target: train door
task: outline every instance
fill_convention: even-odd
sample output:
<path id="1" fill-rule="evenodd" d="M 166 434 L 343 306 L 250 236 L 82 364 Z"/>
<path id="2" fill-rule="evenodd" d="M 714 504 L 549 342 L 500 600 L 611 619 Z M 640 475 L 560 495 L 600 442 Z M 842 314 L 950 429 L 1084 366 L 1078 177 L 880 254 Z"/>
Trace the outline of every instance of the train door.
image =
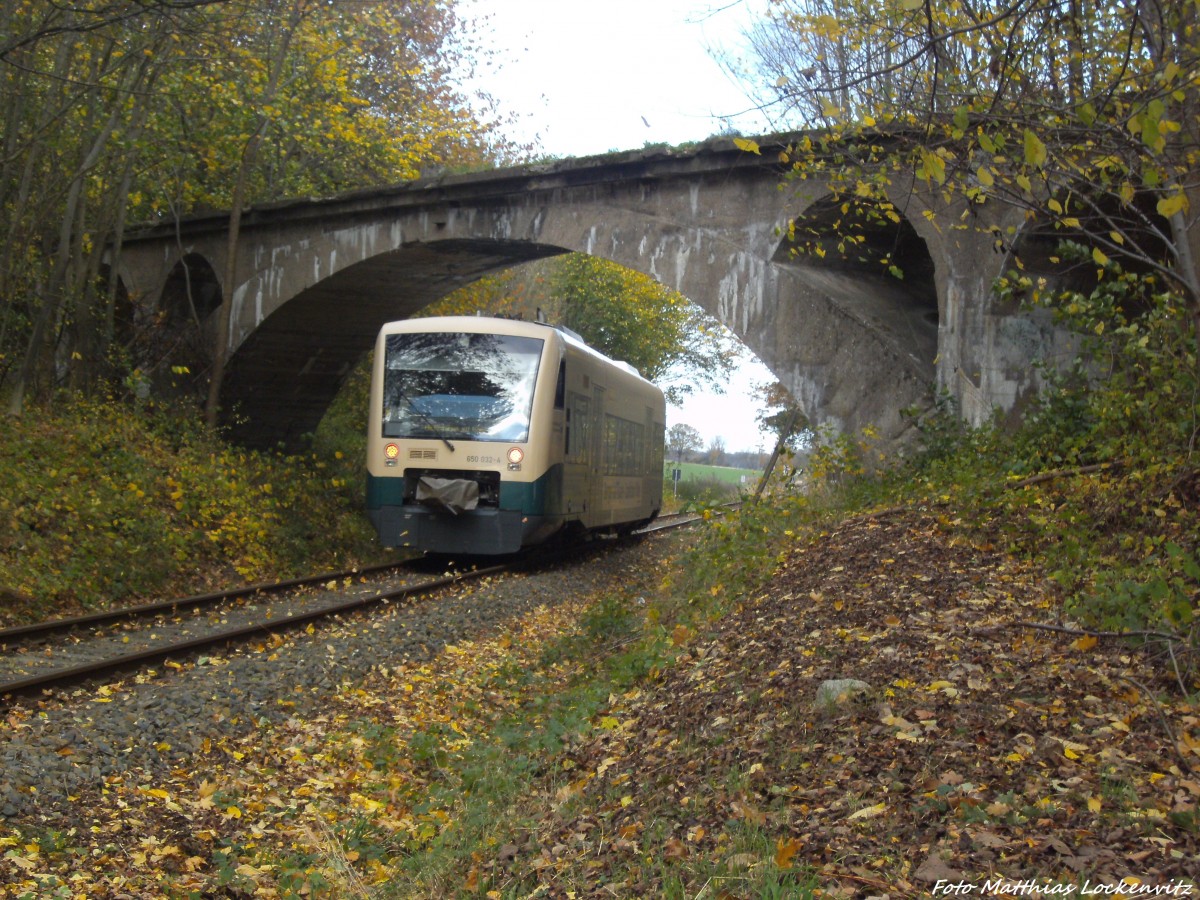
<path id="1" fill-rule="evenodd" d="M 646 407 L 644 442 L 642 447 L 643 457 L 641 469 L 644 476 L 642 496 L 646 514 L 656 513 L 661 509 L 663 476 L 664 427 L 662 423 L 656 421 L 653 408 Z"/>
<path id="2" fill-rule="evenodd" d="M 588 493 L 589 497 L 590 525 L 595 526 L 608 523 L 610 519 L 605 496 L 605 488 L 608 463 L 605 452 L 606 445 L 604 428 L 605 424 L 604 405 L 605 387 L 593 383 L 592 401 L 590 405 L 591 439 L 590 457 L 592 466 Z"/>

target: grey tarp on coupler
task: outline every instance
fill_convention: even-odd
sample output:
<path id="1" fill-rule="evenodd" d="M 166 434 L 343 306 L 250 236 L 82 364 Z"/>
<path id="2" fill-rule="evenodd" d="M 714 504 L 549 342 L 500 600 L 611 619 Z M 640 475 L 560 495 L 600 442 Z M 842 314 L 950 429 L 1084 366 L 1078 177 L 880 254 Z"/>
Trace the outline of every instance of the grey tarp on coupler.
<path id="1" fill-rule="evenodd" d="M 476 481 L 465 479 L 449 479 L 426 475 L 420 477 L 417 484 L 415 498 L 417 502 L 427 507 L 446 511 L 453 515 L 476 509 L 479 501 L 479 486 Z"/>

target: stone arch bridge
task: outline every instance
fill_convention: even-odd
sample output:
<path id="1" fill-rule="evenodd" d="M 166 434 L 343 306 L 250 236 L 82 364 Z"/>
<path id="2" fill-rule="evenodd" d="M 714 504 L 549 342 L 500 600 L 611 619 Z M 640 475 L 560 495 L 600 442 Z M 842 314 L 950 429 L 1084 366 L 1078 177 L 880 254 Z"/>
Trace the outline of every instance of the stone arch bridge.
<path id="1" fill-rule="evenodd" d="M 169 311 L 189 303 L 195 319 L 218 308 L 223 296 L 232 296 L 229 361 L 221 402 L 234 436 L 253 446 L 291 445 L 315 427 L 353 365 L 371 345 L 382 322 L 402 318 L 490 271 L 570 251 L 592 253 L 655 277 L 714 315 L 754 351 L 792 393 L 812 423 L 851 433 L 872 424 L 887 442 L 902 442 L 911 422 L 900 410 L 929 407 L 938 392 L 954 396 L 967 420 L 977 424 L 997 408 L 1014 411 L 1038 386 L 1031 361 L 1055 352 L 1060 340 L 1048 323 L 994 301 L 989 284 L 1007 265 L 981 221 L 963 228 L 964 210 L 932 201 L 912 184 L 896 183 L 893 199 L 903 221 L 869 234 L 861 262 L 790 254 L 786 236 L 790 222 L 831 234 L 839 212 L 819 180 L 785 180 L 779 154 L 789 140 L 787 135 L 759 140 L 761 154 L 743 151 L 723 137 L 686 150 L 650 149 L 429 179 L 325 199 L 290 201 L 248 208 L 241 222 L 234 284 L 221 284 L 228 251 L 228 213 L 199 215 L 142 230 L 125 241 L 117 264 L 123 285 L 144 309 Z M 887 276 L 871 249 L 889 249 L 905 268 L 903 281 Z"/>

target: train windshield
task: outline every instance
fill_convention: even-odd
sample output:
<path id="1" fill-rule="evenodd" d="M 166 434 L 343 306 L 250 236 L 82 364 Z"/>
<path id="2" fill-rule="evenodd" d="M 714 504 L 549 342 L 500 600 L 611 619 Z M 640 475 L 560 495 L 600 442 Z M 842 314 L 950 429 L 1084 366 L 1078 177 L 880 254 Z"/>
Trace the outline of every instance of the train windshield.
<path id="1" fill-rule="evenodd" d="M 396 334 L 387 337 L 383 397 L 383 437 L 519 442 L 528 440 L 534 389 L 544 341 L 536 338 L 496 334 L 431 332 Z"/>

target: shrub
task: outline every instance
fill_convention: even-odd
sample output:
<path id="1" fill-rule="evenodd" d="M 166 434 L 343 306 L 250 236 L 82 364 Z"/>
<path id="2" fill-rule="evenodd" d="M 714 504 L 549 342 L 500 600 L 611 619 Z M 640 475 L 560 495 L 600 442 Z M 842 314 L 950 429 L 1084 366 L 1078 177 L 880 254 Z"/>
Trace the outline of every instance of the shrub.
<path id="1" fill-rule="evenodd" d="M 674 485 L 669 479 L 664 484 L 664 499 L 674 498 L 674 502 L 682 513 L 728 502 L 737 498 L 739 491 L 738 485 L 713 477 L 683 479 Z"/>
<path id="2" fill-rule="evenodd" d="M 356 494 L 348 491 L 341 458 L 314 453 L 300 457 L 233 449 L 194 424 L 161 411 L 132 409 L 112 401 L 69 397 L 10 421 L 0 440 L 0 599 L 0 618 L 21 621 L 121 604 L 145 595 L 200 590 L 219 583 L 263 580 L 357 562 L 378 555 Z"/>

